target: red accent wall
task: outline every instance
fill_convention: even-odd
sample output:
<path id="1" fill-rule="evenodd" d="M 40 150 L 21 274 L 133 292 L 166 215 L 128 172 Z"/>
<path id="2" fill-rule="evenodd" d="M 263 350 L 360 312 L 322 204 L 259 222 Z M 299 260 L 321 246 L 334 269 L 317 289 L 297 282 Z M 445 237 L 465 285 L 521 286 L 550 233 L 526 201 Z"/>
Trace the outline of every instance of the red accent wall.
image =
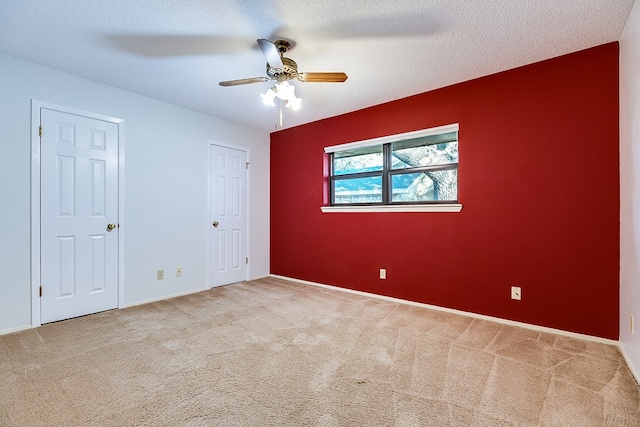
<path id="1" fill-rule="evenodd" d="M 619 225 L 618 46 L 616 42 L 369 108 L 271 134 L 271 273 L 285 276 L 605 338 L 619 339 Z M 326 167 L 323 147 L 442 125 L 459 122 L 459 200 L 464 206 L 460 213 L 322 213 L 320 208 L 326 200 L 323 176 Z M 510 285 L 522 286 L 522 301 L 510 300 Z M 387 280 L 379 280 L 379 268 L 387 268 Z"/>

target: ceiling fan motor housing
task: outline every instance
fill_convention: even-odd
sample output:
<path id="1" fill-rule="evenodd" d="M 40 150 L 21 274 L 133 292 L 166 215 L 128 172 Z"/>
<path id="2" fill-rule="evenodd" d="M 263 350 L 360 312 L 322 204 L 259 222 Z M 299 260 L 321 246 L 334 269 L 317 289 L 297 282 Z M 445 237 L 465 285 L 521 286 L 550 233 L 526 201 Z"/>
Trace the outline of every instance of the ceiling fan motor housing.
<path id="1" fill-rule="evenodd" d="M 297 64 L 294 60 L 285 57 L 281 57 L 283 65 L 283 69 L 273 68 L 267 63 L 267 69 L 266 71 L 268 76 L 276 80 L 288 80 L 297 78 L 298 72 Z"/>

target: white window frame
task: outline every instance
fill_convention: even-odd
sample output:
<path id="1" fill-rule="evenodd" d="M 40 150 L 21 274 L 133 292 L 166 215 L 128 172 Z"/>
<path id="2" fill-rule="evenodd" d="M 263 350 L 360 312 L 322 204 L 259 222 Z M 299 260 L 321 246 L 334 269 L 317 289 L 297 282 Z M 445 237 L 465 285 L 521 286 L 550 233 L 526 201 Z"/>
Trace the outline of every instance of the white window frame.
<path id="1" fill-rule="evenodd" d="M 463 206 L 461 203 L 435 203 L 433 204 L 381 205 L 368 205 L 364 206 L 350 205 L 322 206 L 320 210 L 324 213 L 344 213 L 357 212 L 361 213 L 372 212 L 460 212 Z M 328 154 L 351 149 L 382 145 L 387 143 L 445 133 L 451 132 L 459 130 L 459 124 L 457 123 L 437 127 L 415 131 L 381 137 L 365 140 L 325 147 L 324 152 Z"/>

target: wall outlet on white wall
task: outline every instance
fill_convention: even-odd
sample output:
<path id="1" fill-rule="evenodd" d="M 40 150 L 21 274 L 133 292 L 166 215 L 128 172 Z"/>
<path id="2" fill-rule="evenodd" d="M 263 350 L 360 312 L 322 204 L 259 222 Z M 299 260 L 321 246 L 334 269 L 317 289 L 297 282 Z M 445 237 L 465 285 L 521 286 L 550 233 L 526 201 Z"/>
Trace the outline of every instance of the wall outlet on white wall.
<path id="1" fill-rule="evenodd" d="M 157 280 L 162 280 L 164 277 L 164 270 L 157 270 Z"/>
<path id="2" fill-rule="evenodd" d="M 182 269 L 181 267 L 177 267 L 176 270 L 176 277 L 181 277 L 182 275 Z"/>

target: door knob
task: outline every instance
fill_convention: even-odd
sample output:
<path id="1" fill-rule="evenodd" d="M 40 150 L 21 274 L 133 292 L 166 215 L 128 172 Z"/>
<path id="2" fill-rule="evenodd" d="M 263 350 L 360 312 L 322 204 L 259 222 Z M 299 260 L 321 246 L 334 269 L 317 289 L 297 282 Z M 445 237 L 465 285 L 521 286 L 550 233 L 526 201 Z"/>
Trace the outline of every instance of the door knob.
<path id="1" fill-rule="evenodd" d="M 218 221 L 214 221 L 212 224 L 214 228 L 217 228 L 219 224 L 219 223 Z"/>
<path id="2" fill-rule="evenodd" d="M 116 224 L 110 223 L 107 226 L 107 230 L 110 231 L 111 231 L 117 227 Z"/>

